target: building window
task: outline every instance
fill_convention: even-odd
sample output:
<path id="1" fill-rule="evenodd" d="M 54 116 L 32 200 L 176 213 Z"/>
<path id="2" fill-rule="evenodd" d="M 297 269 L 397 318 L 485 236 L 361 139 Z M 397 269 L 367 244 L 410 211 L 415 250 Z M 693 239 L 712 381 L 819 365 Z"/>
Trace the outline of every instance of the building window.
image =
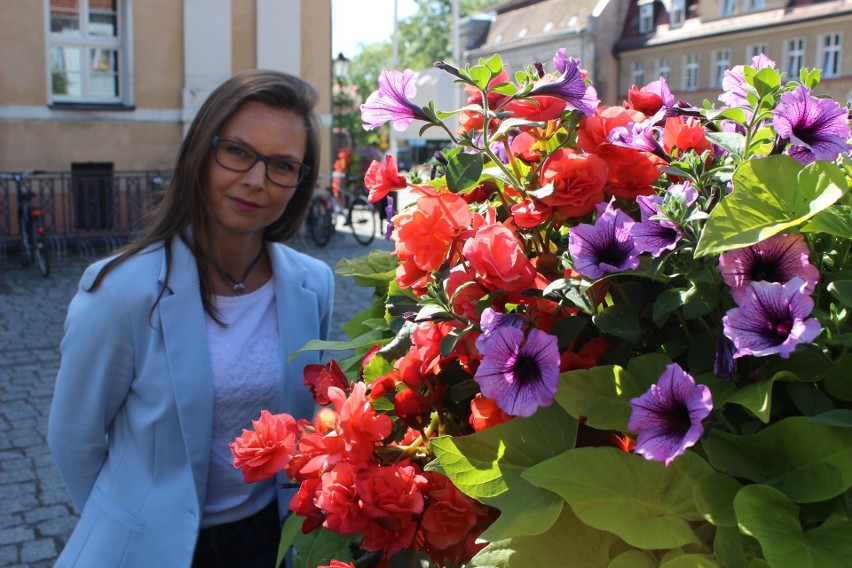
<path id="1" fill-rule="evenodd" d="M 645 67 L 644 62 L 638 61 L 633 63 L 632 72 L 632 80 L 634 85 L 641 87 L 645 85 Z"/>
<path id="2" fill-rule="evenodd" d="M 55 103 L 91 103 L 114 104 L 127 102 L 126 84 L 127 76 L 126 51 L 125 47 L 126 35 L 122 30 L 123 20 L 122 0 L 50 0 L 48 46 L 51 101 Z"/>
<path id="3" fill-rule="evenodd" d="M 747 12 L 762 10 L 764 7 L 764 0 L 744 0 L 744 10 Z"/>
<path id="4" fill-rule="evenodd" d="M 747 46 L 746 51 L 746 64 L 751 64 L 753 58 L 759 55 L 764 54 L 764 55 L 768 54 L 768 45 L 765 43 L 760 43 L 758 44 L 754 44 Z"/>
<path id="5" fill-rule="evenodd" d="M 821 68 L 823 72 L 823 77 L 828 78 L 840 76 L 840 61 L 842 38 L 840 33 L 834 33 L 822 36 L 820 40 L 820 50 L 818 57 L 817 66 Z"/>
<path id="6" fill-rule="evenodd" d="M 686 12 L 685 0 L 671 0 L 670 25 L 672 27 L 681 26 L 685 20 L 685 10 Z"/>
<path id="7" fill-rule="evenodd" d="M 653 32 L 654 14 L 654 5 L 652 1 L 639 5 L 639 34 L 647 34 Z"/>
<path id="8" fill-rule="evenodd" d="M 785 70 L 790 78 L 798 78 L 800 69 L 804 66 L 804 61 L 805 39 L 800 37 L 788 40 L 786 44 L 786 55 L 785 59 L 786 63 Z"/>
<path id="9" fill-rule="evenodd" d="M 661 77 L 665 79 L 668 84 L 671 79 L 671 59 L 667 57 L 662 57 L 657 60 L 656 70 L 657 78 Z"/>
<path id="10" fill-rule="evenodd" d="M 693 53 L 685 56 L 684 61 L 683 84 L 683 90 L 696 90 L 698 86 L 699 56 Z"/>
<path id="11" fill-rule="evenodd" d="M 713 87 L 722 87 L 725 71 L 731 68 L 731 49 L 723 49 L 715 52 L 713 65 L 711 85 Z"/>
<path id="12" fill-rule="evenodd" d="M 720 16 L 730 16 L 736 14 L 737 0 L 719 0 L 719 10 Z"/>

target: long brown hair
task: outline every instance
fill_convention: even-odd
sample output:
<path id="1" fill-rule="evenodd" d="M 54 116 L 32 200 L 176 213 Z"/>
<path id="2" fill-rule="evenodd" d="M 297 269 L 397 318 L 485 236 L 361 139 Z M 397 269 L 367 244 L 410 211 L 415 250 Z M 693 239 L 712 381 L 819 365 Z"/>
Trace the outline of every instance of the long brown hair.
<path id="1" fill-rule="evenodd" d="M 202 300 L 205 311 L 218 321 L 212 299 L 212 284 L 209 277 L 212 251 L 210 236 L 210 213 L 205 197 L 209 161 L 212 155 L 211 142 L 225 123 L 247 102 L 256 101 L 278 108 L 290 110 L 303 119 L 307 130 L 306 150 L 303 162 L 311 169 L 300 183 L 281 217 L 264 230 L 264 240 L 278 242 L 286 241 L 299 229 L 308 210 L 319 172 L 320 150 L 319 122 L 313 110 L 319 95 L 310 84 L 294 76 L 269 70 L 252 70 L 234 76 L 213 91 L 198 111 L 181 145 L 172 178 L 160 202 L 151 213 L 145 226 L 138 235 L 101 269 L 89 290 L 95 291 L 110 272 L 125 261 L 149 247 L 160 244 L 165 248 L 167 265 L 166 282 L 151 310 L 151 314 L 165 291 L 171 272 L 171 255 L 173 238 L 181 238 L 192 252 L 198 267 Z M 192 226 L 191 241 L 186 231 Z"/>

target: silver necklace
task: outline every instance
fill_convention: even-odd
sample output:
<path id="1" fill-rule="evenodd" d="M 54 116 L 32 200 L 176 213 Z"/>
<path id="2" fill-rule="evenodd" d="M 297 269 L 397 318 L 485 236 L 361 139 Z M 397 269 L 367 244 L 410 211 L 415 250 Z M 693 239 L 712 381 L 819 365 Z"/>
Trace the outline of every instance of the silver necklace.
<path id="1" fill-rule="evenodd" d="M 223 268 L 221 272 L 233 286 L 232 289 L 235 295 L 242 295 L 246 289 L 244 282 L 250 274 L 263 254 L 264 248 L 262 244 L 259 252 L 250 264 L 245 272 L 244 276 L 238 281 L 231 277 Z"/>

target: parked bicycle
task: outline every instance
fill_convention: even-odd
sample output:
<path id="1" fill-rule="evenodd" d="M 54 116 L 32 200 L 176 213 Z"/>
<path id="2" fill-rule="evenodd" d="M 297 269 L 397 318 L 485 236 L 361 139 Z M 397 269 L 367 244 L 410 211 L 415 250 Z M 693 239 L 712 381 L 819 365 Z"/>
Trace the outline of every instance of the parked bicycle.
<path id="1" fill-rule="evenodd" d="M 24 180 L 30 176 L 45 173 L 38 170 L 28 170 L 22 172 L 4 173 L 0 172 L 0 179 L 13 180 L 15 185 L 18 207 L 18 224 L 21 241 L 22 265 L 27 266 L 35 263 L 45 278 L 50 275 L 50 264 L 46 241 L 47 231 L 44 220 L 43 209 L 33 204 L 34 192 L 28 189 L 24 190 Z"/>
<path id="2" fill-rule="evenodd" d="M 336 230 L 338 217 L 343 216 L 343 225 L 349 227 L 356 241 L 365 246 L 369 245 L 375 238 L 379 216 L 376 206 L 368 202 L 366 189 L 356 183 L 354 179 L 349 178 L 349 187 L 342 189 L 336 193 L 329 188 L 324 192 L 315 195 L 310 206 L 306 222 L 309 234 L 317 246 L 323 247 L 327 245 Z"/>

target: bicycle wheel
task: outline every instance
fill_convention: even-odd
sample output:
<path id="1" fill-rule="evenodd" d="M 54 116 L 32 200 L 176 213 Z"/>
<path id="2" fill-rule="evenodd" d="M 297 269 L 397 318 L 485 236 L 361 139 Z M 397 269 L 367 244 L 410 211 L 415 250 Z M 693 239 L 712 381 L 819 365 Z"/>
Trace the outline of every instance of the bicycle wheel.
<path id="1" fill-rule="evenodd" d="M 23 216 L 19 218 L 19 225 L 21 236 L 21 242 L 22 266 L 30 266 L 34 261 L 33 249 L 34 245 L 32 238 L 29 221 Z"/>
<path id="2" fill-rule="evenodd" d="M 315 244 L 320 247 L 326 246 L 330 240 L 334 229 L 332 214 L 326 202 L 322 198 L 318 197 L 312 200 L 309 212 L 309 221 L 308 225 L 310 235 Z"/>
<path id="3" fill-rule="evenodd" d="M 41 232 L 42 228 L 41 218 L 33 226 L 33 252 L 37 266 L 45 278 L 49 277 L 50 273 L 50 268 L 48 252 L 43 233 Z"/>
<path id="4" fill-rule="evenodd" d="M 370 204 L 362 197 L 356 197 L 352 202 L 349 208 L 348 214 L 348 218 L 351 224 L 352 231 L 356 241 L 365 246 L 370 244 L 374 240 L 377 227 L 377 216 L 374 207 Z"/>

